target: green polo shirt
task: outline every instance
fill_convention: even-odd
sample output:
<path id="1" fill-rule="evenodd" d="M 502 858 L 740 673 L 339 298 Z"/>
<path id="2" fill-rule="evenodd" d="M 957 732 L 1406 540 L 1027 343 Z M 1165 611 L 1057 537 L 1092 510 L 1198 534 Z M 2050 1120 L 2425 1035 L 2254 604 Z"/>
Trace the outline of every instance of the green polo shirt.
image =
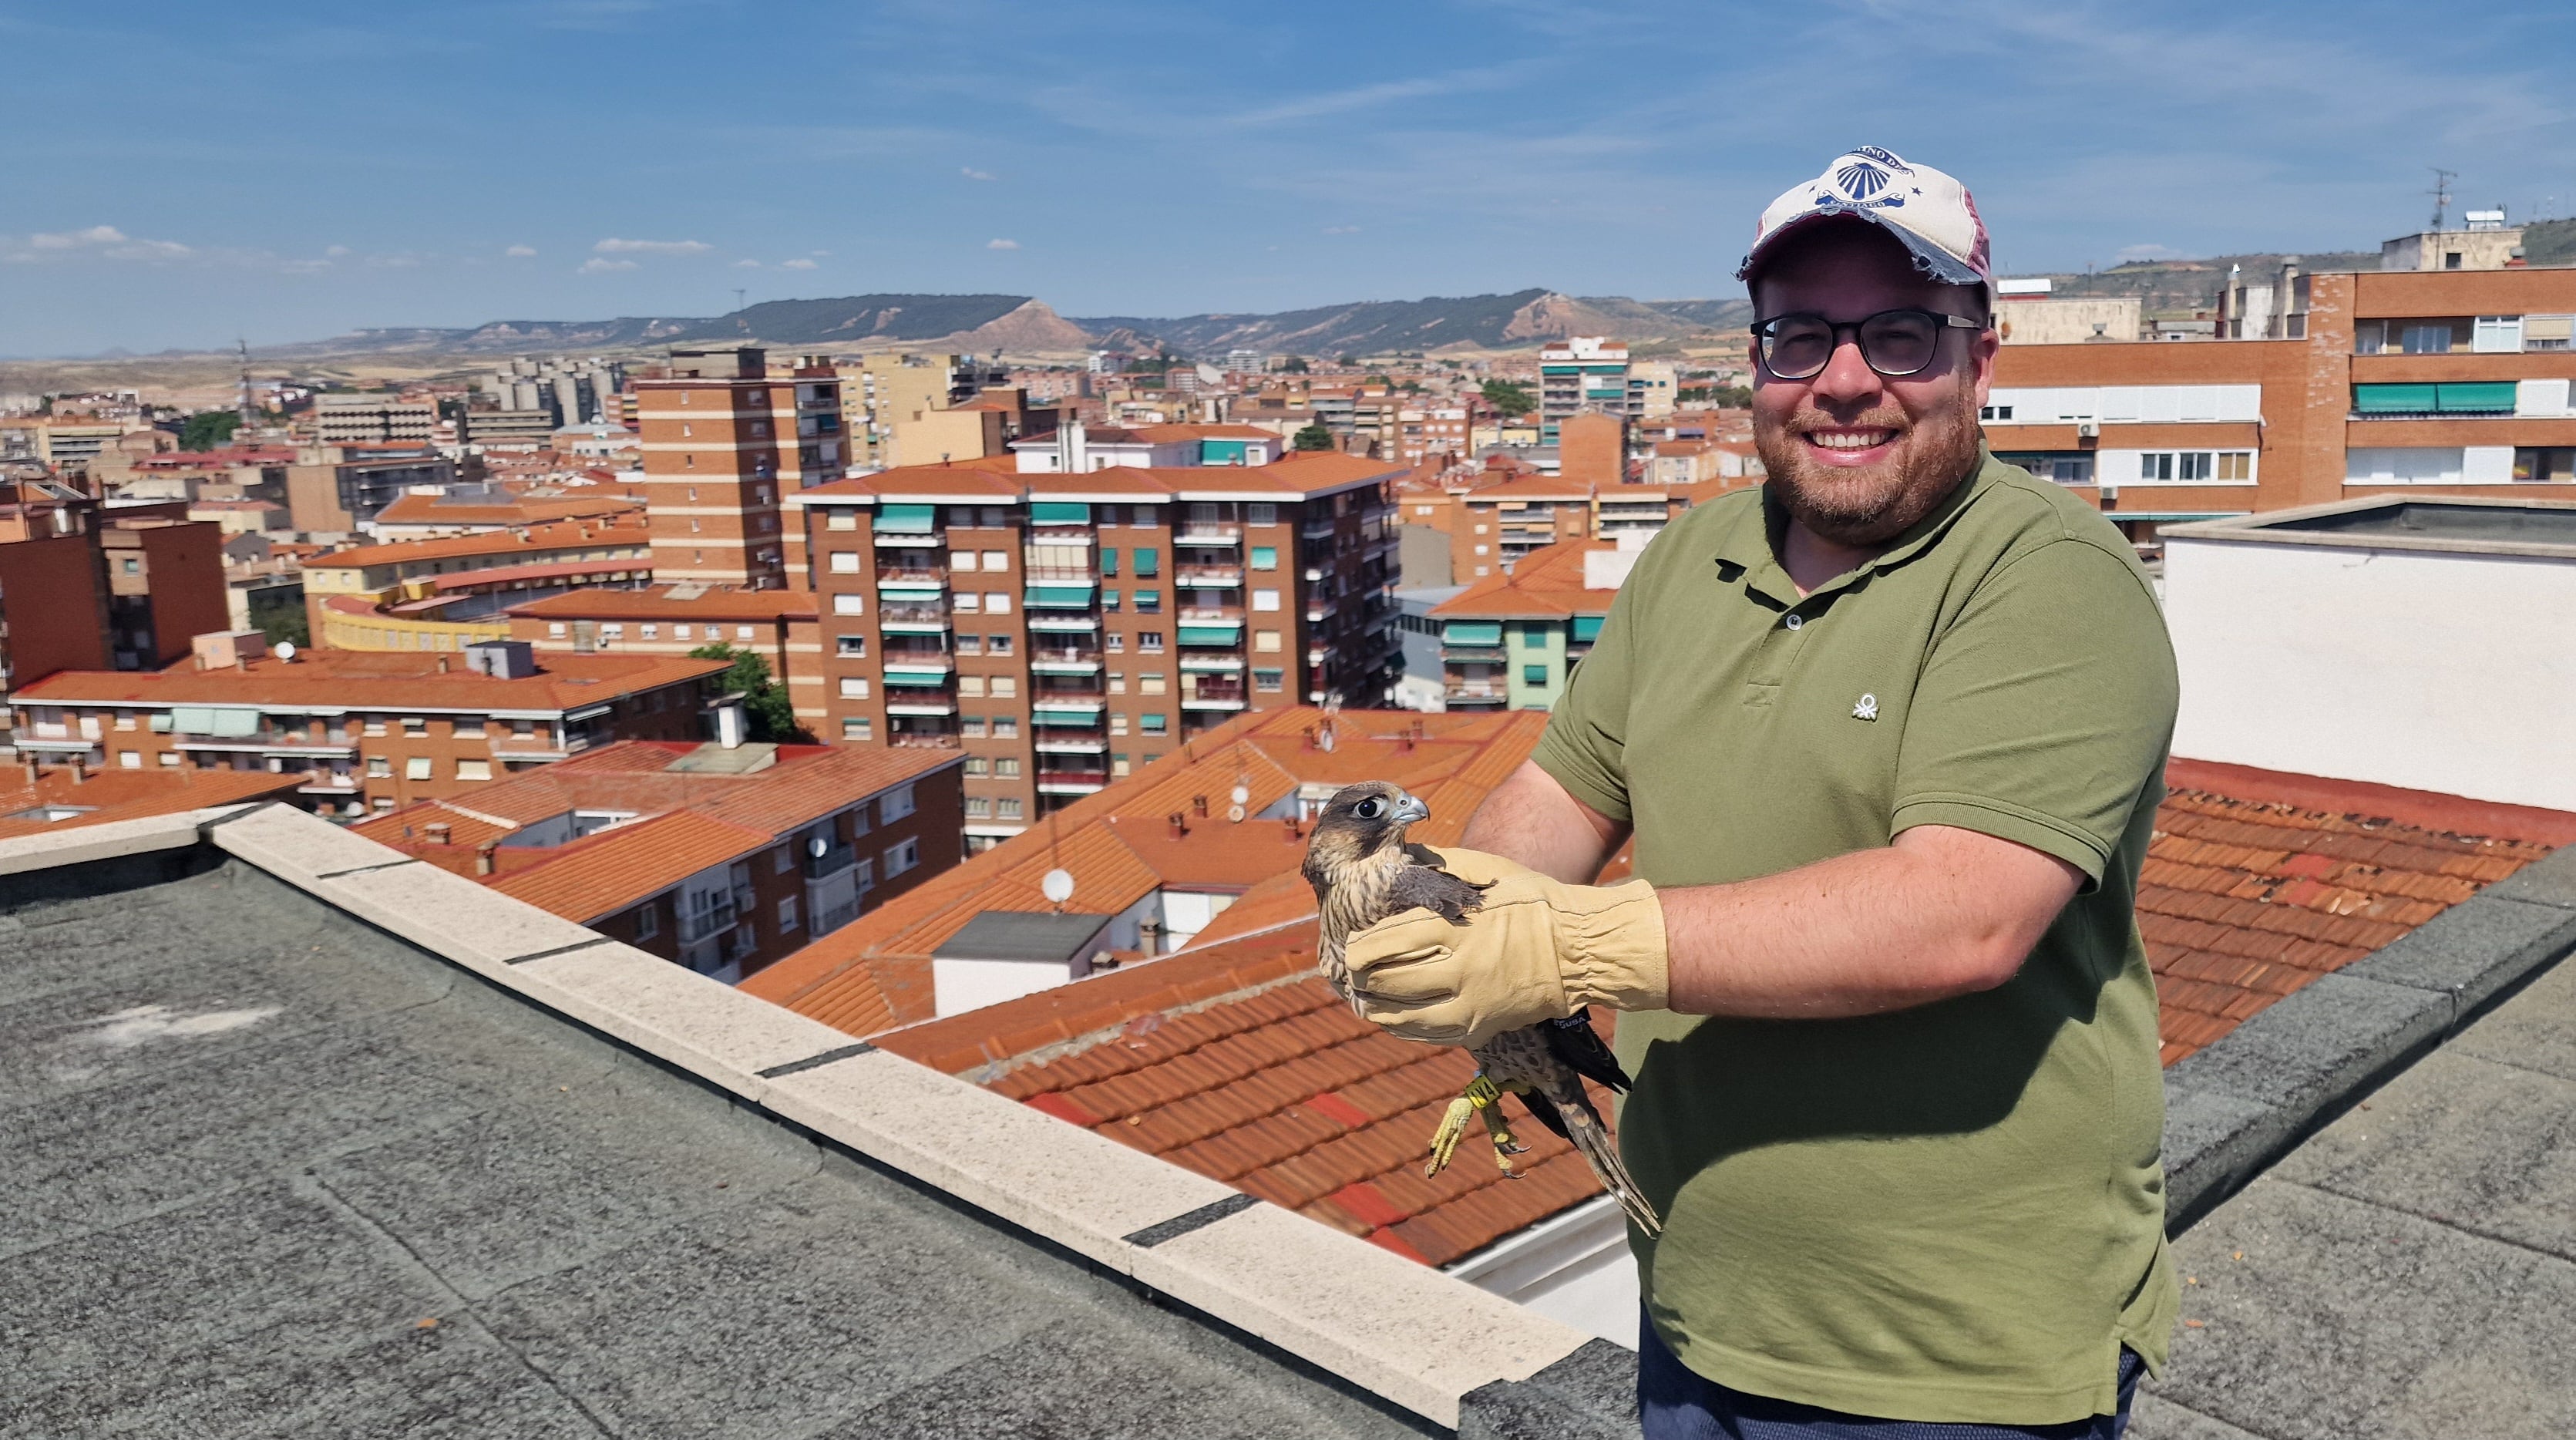
<path id="1" fill-rule="evenodd" d="M 1706 1018 L 1659 1011 L 1621 1017 L 1616 1048 L 1637 1083 L 1619 1115 L 1622 1154 L 1668 1224 L 1659 1242 L 1633 1235 L 1648 1311 L 1662 1338 L 1694 1372 L 1749 1392 L 1871 1416 L 2033 1426 L 2112 1411 L 2118 1350 L 2129 1346 L 2160 1369 L 2179 1300 L 2163 1238 L 2162 1095 L 2155 990 L 2132 909 L 2176 706 L 2176 671 L 2159 610 L 2131 548 L 2105 519 L 2058 487 L 1984 456 L 1976 474 L 1882 557 L 1802 598 L 1774 555 L 1782 517 L 1761 489 L 1730 494 L 1668 526 L 1641 555 L 1533 757 L 1575 796 L 1635 829 L 1635 872 L 1661 888 L 1746 880 L 1875 846 L 1920 823 L 1973 829 L 2060 857 L 2089 877 L 2013 979 L 1995 990 L 1885 1015 L 1815 1022 Z"/>

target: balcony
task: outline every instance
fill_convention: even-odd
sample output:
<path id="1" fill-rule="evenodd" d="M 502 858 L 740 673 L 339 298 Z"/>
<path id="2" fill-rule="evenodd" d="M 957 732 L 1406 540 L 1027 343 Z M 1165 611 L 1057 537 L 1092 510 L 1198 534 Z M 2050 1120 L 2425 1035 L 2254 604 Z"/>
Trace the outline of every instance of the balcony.
<path id="1" fill-rule="evenodd" d="M 884 603 L 879 607 L 878 627 L 882 633 L 943 633 L 949 628 L 950 615 L 946 606 L 934 603 L 925 604 Z"/>
<path id="2" fill-rule="evenodd" d="M 946 567 L 937 566 L 917 567 L 892 567 L 880 566 L 876 584 L 881 589 L 896 586 L 922 586 L 945 587 L 949 573 Z"/>
<path id="3" fill-rule="evenodd" d="M 1239 566 L 1193 566 L 1186 565 L 1175 568 L 1174 583 L 1184 587 L 1240 587 L 1244 580 L 1244 570 Z"/>
<path id="4" fill-rule="evenodd" d="M 1061 649 L 1032 648 L 1028 653 L 1028 666 L 1032 673 L 1038 675 L 1095 675 L 1101 668 L 1101 656 L 1096 650 L 1071 648 Z"/>
<path id="5" fill-rule="evenodd" d="M 1210 654 L 1185 654 L 1179 659 L 1179 669 L 1186 673 L 1240 673 L 1245 667 L 1245 663 L 1239 656 Z"/>
<path id="6" fill-rule="evenodd" d="M 1445 699 L 1452 704 L 1502 704 L 1508 699 L 1507 687 L 1500 681 L 1452 682 L 1444 687 Z"/>
<path id="7" fill-rule="evenodd" d="M 1332 518 L 1309 519 L 1299 529 L 1300 538 L 1307 541 L 1317 541 L 1328 540 L 1334 537 L 1337 522 Z"/>
<path id="8" fill-rule="evenodd" d="M 930 685 L 944 684 L 947 676 L 954 671 L 954 660 L 944 652 L 902 652 L 889 649 L 883 656 L 882 664 L 887 685 L 898 685 L 908 683 Z"/>
<path id="9" fill-rule="evenodd" d="M 728 892 L 715 905 L 680 916 L 679 937 L 682 945 L 692 945 L 730 930 L 737 924 L 738 914 L 733 896 Z"/>
<path id="10" fill-rule="evenodd" d="M 1206 546 L 1233 546 L 1241 543 L 1242 527 L 1237 523 L 1186 521 L 1174 537 L 1175 545 Z"/>
<path id="11" fill-rule="evenodd" d="M 1080 613 L 1030 611 L 1025 616 L 1025 627 L 1032 632 L 1083 632 L 1098 631 L 1100 622 L 1096 615 Z"/>
<path id="12" fill-rule="evenodd" d="M 1108 748 L 1106 739 L 1098 736 L 1050 736 L 1033 741 L 1033 751 L 1039 754 L 1104 754 Z"/>
<path id="13" fill-rule="evenodd" d="M 936 532 L 902 531 L 881 530 L 873 532 L 873 545 L 879 548 L 906 548 L 928 550 L 941 548 L 944 544 L 944 537 Z"/>
<path id="14" fill-rule="evenodd" d="M 808 850 L 800 850 L 800 867 L 804 879 L 810 882 L 824 880 L 840 874 L 854 866 L 858 862 L 859 852 L 855 845 L 835 841 L 822 856 L 815 856 Z"/>
<path id="15" fill-rule="evenodd" d="M 904 694 L 896 699 L 891 693 L 884 709 L 889 716 L 952 716 L 958 712 L 954 699 L 939 693 Z"/>
<path id="16" fill-rule="evenodd" d="M 1110 775 L 1104 770 L 1066 770 L 1062 771 L 1040 771 L 1036 777 L 1036 789 L 1043 794 L 1094 794 L 1106 787 Z"/>
<path id="17" fill-rule="evenodd" d="M 1172 612 L 1172 618 L 1180 624 L 1242 624 L 1245 618 L 1245 610 L 1240 606 L 1190 606 L 1179 608 Z"/>
<path id="18" fill-rule="evenodd" d="M 953 733 L 932 731 L 892 731 L 887 738 L 887 744 L 894 748 L 958 749 L 961 743 L 959 737 Z"/>

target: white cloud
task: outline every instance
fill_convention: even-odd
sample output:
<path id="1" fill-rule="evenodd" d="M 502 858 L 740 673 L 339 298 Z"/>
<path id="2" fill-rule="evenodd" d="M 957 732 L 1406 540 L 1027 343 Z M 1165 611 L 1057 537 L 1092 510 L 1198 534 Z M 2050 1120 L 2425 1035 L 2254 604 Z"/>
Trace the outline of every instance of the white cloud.
<path id="1" fill-rule="evenodd" d="M 754 269 L 761 268 L 761 263 L 755 259 L 745 258 L 732 262 L 732 268 Z"/>
<path id="2" fill-rule="evenodd" d="M 32 234 L 25 243 L 27 253 L 67 254 L 85 252 L 116 260 L 169 260 L 189 257 L 196 253 L 191 247 L 172 241 L 132 238 L 114 226 L 100 225 L 76 231 Z"/>
<path id="3" fill-rule="evenodd" d="M 2142 261 L 2175 258 L 2181 258 L 2183 252 L 2161 244 L 2147 243 L 2128 246 L 2115 252 L 2115 259 L 2120 262 Z"/>
<path id="4" fill-rule="evenodd" d="M 993 174 L 970 167 L 961 169 L 961 174 L 966 178 L 977 181 L 988 182 L 994 181 L 997 177 Z"/>
<path id="5" fill-rule="evenodd" d="M 60 233 L 39 233 L 30 237 L 30 248 L 41 250 L 62 250 L 122 243 L 129 238 L 114 226 L 101 225 L 80 231 Z"/>
<path id="6" fill-rule="evenodd" d="M 817 262 L 811 259 L 803 258 L 794 258 L 781 263 L 781 268 L 792 270 L 813 270 L 818 268 Z"/>
<path id="7" fill-rule="evenodd" d="M 634 270 L 639 268 L 638 262 L 627 260 L 612 260 L 595 257 L 585 261 L 575 273 L 592 274 Z"/>
<path id="8" fill-rule="evenodd" d="M 1008 239 L 996 238 L 988 242 L 986 248 L 991 250 L 1008 251 L 1014 251 L 1022 248 L 1017 241 Z"/>
<path id="9" fill-rule="evenodd" d="M 340 258 L 352 253 L 349 247 L 334 244 L 325 248 L 324 256 L 331 258 Z"/>
<path id="10" fill-rule="evenodd" d="M 524 244 L 515 244 L 506 248 L 504 255 L 513 258 L 526 258 L 533 257 L 538 253 L 535 248 Z"/>
<path id="11" fill-rule="evenodd" d="M 617 254 L 634 253 L 684 255 L 704 253 L 714 248 L 710 245 L 696 240 L 668 241 L 605 238 L 598 241 L 593 248 L 598 254 Z"/>
<path id="12" fill-rule="evenodd" d="M 1324 227 L 1322 233 L 1329 235 L 1359 234 L 1361 227 L 1354 225 L 1346 226 L 1334 226 Z"/>

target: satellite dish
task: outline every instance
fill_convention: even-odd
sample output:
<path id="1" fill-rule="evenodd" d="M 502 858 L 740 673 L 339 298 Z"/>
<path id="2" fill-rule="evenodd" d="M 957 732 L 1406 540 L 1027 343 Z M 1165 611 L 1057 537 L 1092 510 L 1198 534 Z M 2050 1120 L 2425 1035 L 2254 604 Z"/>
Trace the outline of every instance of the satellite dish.
<path id="1" fill-rule="evenodd" d="M 1248 787 L 1242 784 L 1237 784 L 1230 793 L 1230 799 L 1235 806 L 1240 807 L 1247 805 L 1251 797 Z"/>
<path id="2" fill-rule="evenodd" d="M 292 641 L 281 641 L 275 648 L 275 653 L 280 660 L 291 662 L 297 653 L 297 646 Z"/>
<path id="3" fill-rule="evenodd" d="M 1049 902 L 1060 906 L 1070 900 L 1075 890 L 1074 877 L 1064 868 L 1051 869 L 1042 879 L 1041 886 L 1042 894 Z"/>
<path id="4" fill-rule="evenodd" d="M 810 856 L 816 859 L 822 858 L 827 852 L 829 847 L 827 841 L 821 837 L 817 836 L 809 839 L 807 848 Z"/>
<path id="5" fill-rule="evenodd" d="M 1240 804 L 1234 804 L 1229 807 L 1227 814 L 1229 821 L 1239 823 L 1246 818 L 1246 808 Z"/>

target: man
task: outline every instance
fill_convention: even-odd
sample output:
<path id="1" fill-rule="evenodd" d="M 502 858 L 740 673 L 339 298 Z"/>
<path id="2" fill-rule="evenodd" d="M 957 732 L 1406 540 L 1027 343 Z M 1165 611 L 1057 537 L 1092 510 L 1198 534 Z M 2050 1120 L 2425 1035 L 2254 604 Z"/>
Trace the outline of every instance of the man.
<path id="1" fill-rule="evenodd" d="M 1632 1232 L 1645 1303 L 1639 1390 L 1648 1435 L 1889 1434 L 1868 1419 L 1934 1422 L 1934 1435 L 2119 1435 L 2140 1364 L 2161 1366 L 2178 1298 L 2164 1246 L 2156 995 L 2132 911 L 2176 702 L 2173 661 L 2151 590 L 2124 538 L 2079 498 L 1988 456 L 1977 425 L 1995 355 L 1987 239 L 1967 192 L 1950 176 L 1865 147 L 1771 205 L 1742 271 L 1756 305 L 1754 427 L 1768 483 L 1691 511 L 1643 553 L 1534 755 L 1476 814 L 1449 867 L 1495 887 L 1463 928 L 1411 910 L 1353 938 L 1349 961 L 1370 1018 L 1400 1034 L 1458 1044 L 1594 1003 L 1624 1009 L 1616 1049 L 1637 1083 L 1619 1118 L 1623 1156 L 1667 1224 L 1659 1241 Z M 1584 885 L 1630 837 L 1639 885 Z"/>

